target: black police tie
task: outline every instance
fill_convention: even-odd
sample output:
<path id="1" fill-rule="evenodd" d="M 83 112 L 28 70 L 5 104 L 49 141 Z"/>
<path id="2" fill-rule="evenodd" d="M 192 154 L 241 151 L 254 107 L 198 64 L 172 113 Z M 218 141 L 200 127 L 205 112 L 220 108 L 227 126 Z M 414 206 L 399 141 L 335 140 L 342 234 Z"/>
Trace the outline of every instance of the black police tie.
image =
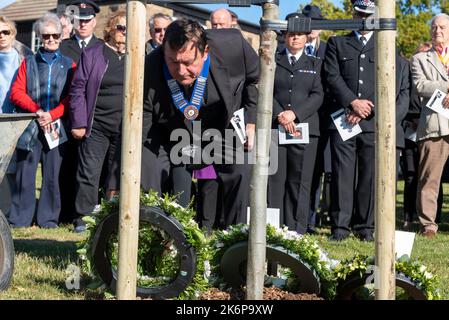
<path id="1" fill-rule="evenodd" d="M 367 41 L 366 37 L 362 36 L 360 37 L 360 41 L 361 41 L 363 46 L 365 46 Z"/>
<path id="2" fill-rule="evenodd" d="M 81 48 L 83 52 L 86 46 L 86 43 L 83 39 L 81 42 Z"/>
<path id="3" fill-rule="evenodd" d="M 291 58 L 291 63 L 292 67 L 294 67 L 297 61 L 295 56 L 291 56 L 290 60 Z"/>

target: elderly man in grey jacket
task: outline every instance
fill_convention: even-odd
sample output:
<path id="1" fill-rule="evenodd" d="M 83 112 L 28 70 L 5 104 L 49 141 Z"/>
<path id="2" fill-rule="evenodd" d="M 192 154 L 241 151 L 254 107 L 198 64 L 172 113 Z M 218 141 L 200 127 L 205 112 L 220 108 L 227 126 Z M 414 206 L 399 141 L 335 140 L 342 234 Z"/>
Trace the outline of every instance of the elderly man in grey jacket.
<path id="1" fill-rule="evenodd" d="M 435 90 L 439 89 L 445 93 L 449 92 L 449 16 L 445 14 L 438 14 L 431 20 L 431 33 L 433 48 L 426 52 L 419 53 L 412 58 L 412 71 L 413 83 L 421 100 L 422 109 L 417 132 L 417 137 L 419 153 L 419 165 L 417 199 L 417 207 L 420 223 L 423 229 L 422 235 L 431 239 L 437 233 L 438 227 L 435 221 L 437 208 L 437 201 L 440 182 L 445 163 L 449 155 L 449 119 L 425 107 Z M 449 108 L 449 95 L 443 101 L 444 108 Z"/>

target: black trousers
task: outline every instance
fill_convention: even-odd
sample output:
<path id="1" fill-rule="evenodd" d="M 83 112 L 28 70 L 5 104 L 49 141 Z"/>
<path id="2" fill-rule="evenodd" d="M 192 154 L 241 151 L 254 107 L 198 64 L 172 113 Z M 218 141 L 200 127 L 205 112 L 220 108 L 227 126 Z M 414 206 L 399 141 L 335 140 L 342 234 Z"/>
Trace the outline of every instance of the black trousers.
<path id="1" fill-rule="evenodd" d="M 61 198 L 61 213 L 59 217 L 59 223 L 71 223 L 75 217 L 76 210 L 75 206 L 76 198 L 76 177 L 78 162 L 78 141 L 73 138 L 69 132 L 67 132 L 69 140 L 64 144 L 63 155 L 59 179 Z"/>
<path id="2" fill-rule="evenodd" d="M 198 180 L 198 221 L 201 227 L 205 227 L 208 231 L 216 228 L 221 229 L 225 229 L 231 225 L 247 222 L 247 209 L 249 205 L 249 186 L 251 178 L 251 166 L 248 164 L 224 165 L 222 164 L 213 166 L 217 174 L 217 179 L 213 180 Z"/>
<path id="3" fill-rule="evenodd" d="M 151 144 L 144 144 L 142 148 L 141 184 L 142 188 L 145 192 L 152 190 L 157 192 L 161 196 L 166 193 L 172 194 L 177 196 L 177 202 L 181 205 L 185 207 L 189 205 L 191 197 L 191 191 L 192 173 L 187 170 L 184 165 L 176 166 L 171 166 L 169 155 L 170 153 L 168 149 L 157 141 L 152 141 Z"/>
<path id="4" fill-rule="evenodd" d="M 247 164 L 220 164 L 214 166 L 218 178 L 214 180 L 199 180 L 198 213 L 197 217 L 199 224 L 207 229 L 212 229 L 217 221 L 219 227 L 225 228 L 232 224 L 246 222 L 246 215 L 248 204 L 248 193 L 250 178 L 250 166 Z M 142 154 L 142 186 L 145 191 L 152 189 L 161 194 L 168 192 L 172 194 L 178 195 L 178 203 L 183 206 L 187 206 L 190 202 L 192 193 L 192 170 L 183 165 L 172 165 L 169 157 L 170 153 L 168 149 L 154 140 L 151 144 L 144 144 Z M 220 193 L 220 197 L 216 196 Z"/>
<path id="5" fill-rule="evenodd" d="M 59 175 L 62 158 L 62 148 L 64 148 L 64 144 L 53 149 L 49 150 L 41 129 L 38 140 L 30 152 L 21 150 L 17 150 L 17 171 L 15 177 L 15 183 L 12 193 L 12 200 L 9 221 L 12 226 L 17 227 L 28 227 L 32 224 L 36 205 L 36 174 L 39 162 L 42 161 L 42 186 L 36 214 L 38 226 L 52 228 L 57 226 L 59 216 L 61 208 L 61 203 L 59 187 Z"/>
<path id="6" fill-rule="evenodd" d="M 98 197 L 100 178 L 102 172 L 102 168 L 105 161 L 114 161 L 118 163 L 110 163 L 107 168 L 115 168 L 114 170 L 110 170 L 108 174 L 109 180 L 115 181 L 109 185 L 115 184 L 120 178 L 120 142 L 121 144 L 120 134 L 110 134 L 97 129 L 94 126 L 89 137 L 81 141 L 78 151 L 78 167 L 76 177 L 77 184 L 76 191 L 76 200 L 75 207 L 78 218 L 91 214 L 94 208 L 98 203 Z"/>
<path id="7" fill-rule="evenodd" d="M 271 208 L 280 208 L 281 224 L 286 225 L 290 230 L 294 230 L 301 234 L 305 234 L 307 231 L 310 207 L 310 194 L 316 155 L 318 142 L 318 137 L 309 137 L 309 144 L 304 145 L 300 144 L 283 145 L 279 145 L 277 157 L 278 163 L 278 168 L 277 172 L 269 177 L 268 188 L 268 206 Z M 273 161 L 274 154 L 270 154 L 270 160 Z"/>
<path id="8" fill-rule="evenodd" d="M 362 236 L 372 234 L 374 227 L 374 144 L 374 133 L 369 133 L 363 132 L 352 138 L 346 141 L 342 140 L 337 130 L 330 130 L 332 165 L 331 198 L 331 212 L 332 234 L 340 236 L 347 236 L 351 231 L 351 224 L 353 233 Z"/>
<path id="9" fill-rule="evenodd" d="M 331 156 L 329 136 L 329 132 L 327 128 L 322 130 L 318 142 L 317 152 L 312 181 L 310 199 L 310 212 L 308 226 L 308 232 L 315 232 L 315 228 L 317 220 L 317 213 L 320 206 L 321 192 L 323 189 L 323 201 L 320 210 L 321 214 L 330 210 L 330 185 L 331 163 Z M 322 178 L 323 174 L 325 175 L 323 180 Z"/>

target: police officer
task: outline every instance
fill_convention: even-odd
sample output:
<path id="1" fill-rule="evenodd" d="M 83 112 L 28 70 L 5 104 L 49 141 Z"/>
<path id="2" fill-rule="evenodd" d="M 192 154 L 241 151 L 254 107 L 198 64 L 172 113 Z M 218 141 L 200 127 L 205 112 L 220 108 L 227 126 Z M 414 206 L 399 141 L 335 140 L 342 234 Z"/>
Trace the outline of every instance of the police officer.
<path id="1" fill-rule="evenodd" d="M 301 234 L 306 233 L 308 223 L 310 191 L 319 135 L 319 120 L 318 111 L 323 101 L 323 92 L 320 73 L 321 69 L 321 60 L 306 54 L 304 50 L 308 34 L 288 32 L 285 35 L 285 49 L 281 52 L 276 54 L 276 69 L 274 89 L 273 114 L 273 129 L 283 128 L 287 133 L 286 134 L 293 137 L 306 135 L 305 131 L 300 132 L 296 126 L 300 123 L 308 123 L 309 142 L 305 144 L 284 144 L 279 140 L 278 152 L 270 155 L 273 162 L 275 155 L 278 159 L 278 169 L 276 173 L 269 177 L 268 205 L 272 208 L 280 208 L 281 223 Z M 306 17 L 300 13 L 293 13 L 286 16 L 287 21 L 291 16 Z M 274 143 L 278 143 L 275 139 Z"/>
<path id="2" fill-rule="evenodd" d="M 372 241 L 374 228 L 374 140 L 375 122 L 374 118 L 375 110 L 374 102 L 375 88 L 374 43 L 373 31 L 356 31 L 344 36 L 331 37 L 328 41 L 324 67 L 327 86 L 336 102 L 330 111 L 335 111 L 342 108 L 346 110 L 346 123 L 351 124 L 359 124 L 363 132 L 343 142 L 333 122 L 330 125 L 330 135 L 332 158 L 331 204 L 332 240 L 340 241 L 349 236 L 351 231 L 351 223 L 353 234 L 361 240 Z M 402 119 L 405 115 L 402 109 L 408 107 L 409 92 L 408 82 L 402 79 L 398 82 L 396 114 L 398 119 Z M 375 5 L 373 1 L 367 0 L 354 0 L 353 5 L 353 19 L 365 19 L 375 13 Z M 402 71 L 408 69 L 398 65 L 397 69 Z M 403 74 L 399 71 L 397 76 L 402 78 Z"/>

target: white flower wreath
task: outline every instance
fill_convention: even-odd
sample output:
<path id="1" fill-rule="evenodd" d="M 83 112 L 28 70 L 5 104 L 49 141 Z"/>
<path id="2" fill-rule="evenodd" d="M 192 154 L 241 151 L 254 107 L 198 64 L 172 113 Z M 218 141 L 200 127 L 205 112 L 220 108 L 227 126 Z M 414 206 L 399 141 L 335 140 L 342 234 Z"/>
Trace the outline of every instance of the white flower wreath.
<path id="1" fill-rule="evenodd" d="M 422 291 L 428 300 L 437 300 L 441 299 L 441 295 L 440 291 L 437 287 L 438 283 L 438 278 L 427 270 L 426 266 L 416 260 L 412 260 L 407 256 L 403 256 L 396 261 L 395 266 L 396 271 L 408 278 L 416 285 L 416 287 Z M 336 266 L 334 270 L 337 280 L 341 281 L 345 281 L 349 276 L 354 275 L 362 276 L 368 272 L 368 268 L 374 265 L 374 257 L 370 257 L 362 255 L 357 255 L 350 259 L 342 261 L 340 264 Z"/>
<path id="2" fill-rule="evenodd" d="M 173 197 L 160 198 L 154 193 L 141 195 L 141 205 L 158 207 L 178 220 L 181 224 L 188 242 L 194 247 L 197 257 L 196 271 L 193 280 L 181 294 L 176 299 L 196 299 L 213 285 L 219 287 L 224 285 L 220 273 L 220 264 L 221 258 L 228 248 L 239 242 L 248 241 L 249 231 L 249 226 L 244 224 L 232 226 L 226 230 L 214 232 L 209 240 L 194 220 L 195 212 L 190 208 L 184 208 L 175 202 Z M 340 262 L 329 258 L 314 239 L 306 235 L 300 235 L 285 228 L 279 229 L 267 224 L 267 244 L 281 247 L 297 255 L 317 276 L 321 285 L 321 295 L 327 299 L 333 299 L 336 295 L 338 281 L 343 281 L 350 275 L 358 272 L 363 275 L 374 259 L 358 255 L 351 259 Z M 80 241 L 78 253 L 82 261 L 83 270 L 95 278 L 97 284 L 101 284 L 92 267 L 92 242 L 100 221 L 113 212 L 118 212 L 118 199 L 114 197 L 112 201 L 102 203 L 101 208 L 90 217 L 85 218 L 89 234 L 85 241 Z M 441 299 L 440 291 L 436 289 L 437 278 L 429 272 L 425 266 L 418 262 L 400 258 L 396 263 L 396 270 L 408 277 L 423 291 L 427 299 Z M 177 251 L 170 246 L 170 254 L 166 255 L 159 265 L 159 269 L 163 273 L 159 278 L 144 274 L 145 269 L 140 260 L 138 267 L 138 283 L 149 285 L 158 285 L 160 281 L 169 280 L 173 272 L 177 272 Z M 158 249 L 151 247 L 156 244 L 150 241 L 151 232 L 143 232 L 139 231 L 139 251 Z M 287 277 L 294 277 L 292 273 L 287 273 Z M 116 264 L 116 260 L 111 262 Z"/>
<path id="3" fill-rule="evenodd" d="M 336 282 L 334 279 L 333 269 L 338 263 L 338 261 L 330 259 L 324 251 L 319 246 L 316 241 L 306 235 L 300 235 L 294 231 L 290 231 L 286 228 L 278 229 L 271 225 L 267 225 L 266 236 L 267 244 L 282 247 L 299 256 L 302 262 L 306 265 L 317 275 L 321 285 L 321 291 L 323 296 L 329 299 L 335 297 Z M 214 235 L 211 244 L 214 252 L 213 263 L 213 275 L 211 282 L 219 286 L 222 282 L 219 265 L 222 256 L 230 247 L 239 242 L 248 240 L 249 230 L 249 226 L 244 224 L 230 226 L 227 230 L 221 231 L 217 231 Z M 288 277 L 294 276 L 288 273 Z"/>

